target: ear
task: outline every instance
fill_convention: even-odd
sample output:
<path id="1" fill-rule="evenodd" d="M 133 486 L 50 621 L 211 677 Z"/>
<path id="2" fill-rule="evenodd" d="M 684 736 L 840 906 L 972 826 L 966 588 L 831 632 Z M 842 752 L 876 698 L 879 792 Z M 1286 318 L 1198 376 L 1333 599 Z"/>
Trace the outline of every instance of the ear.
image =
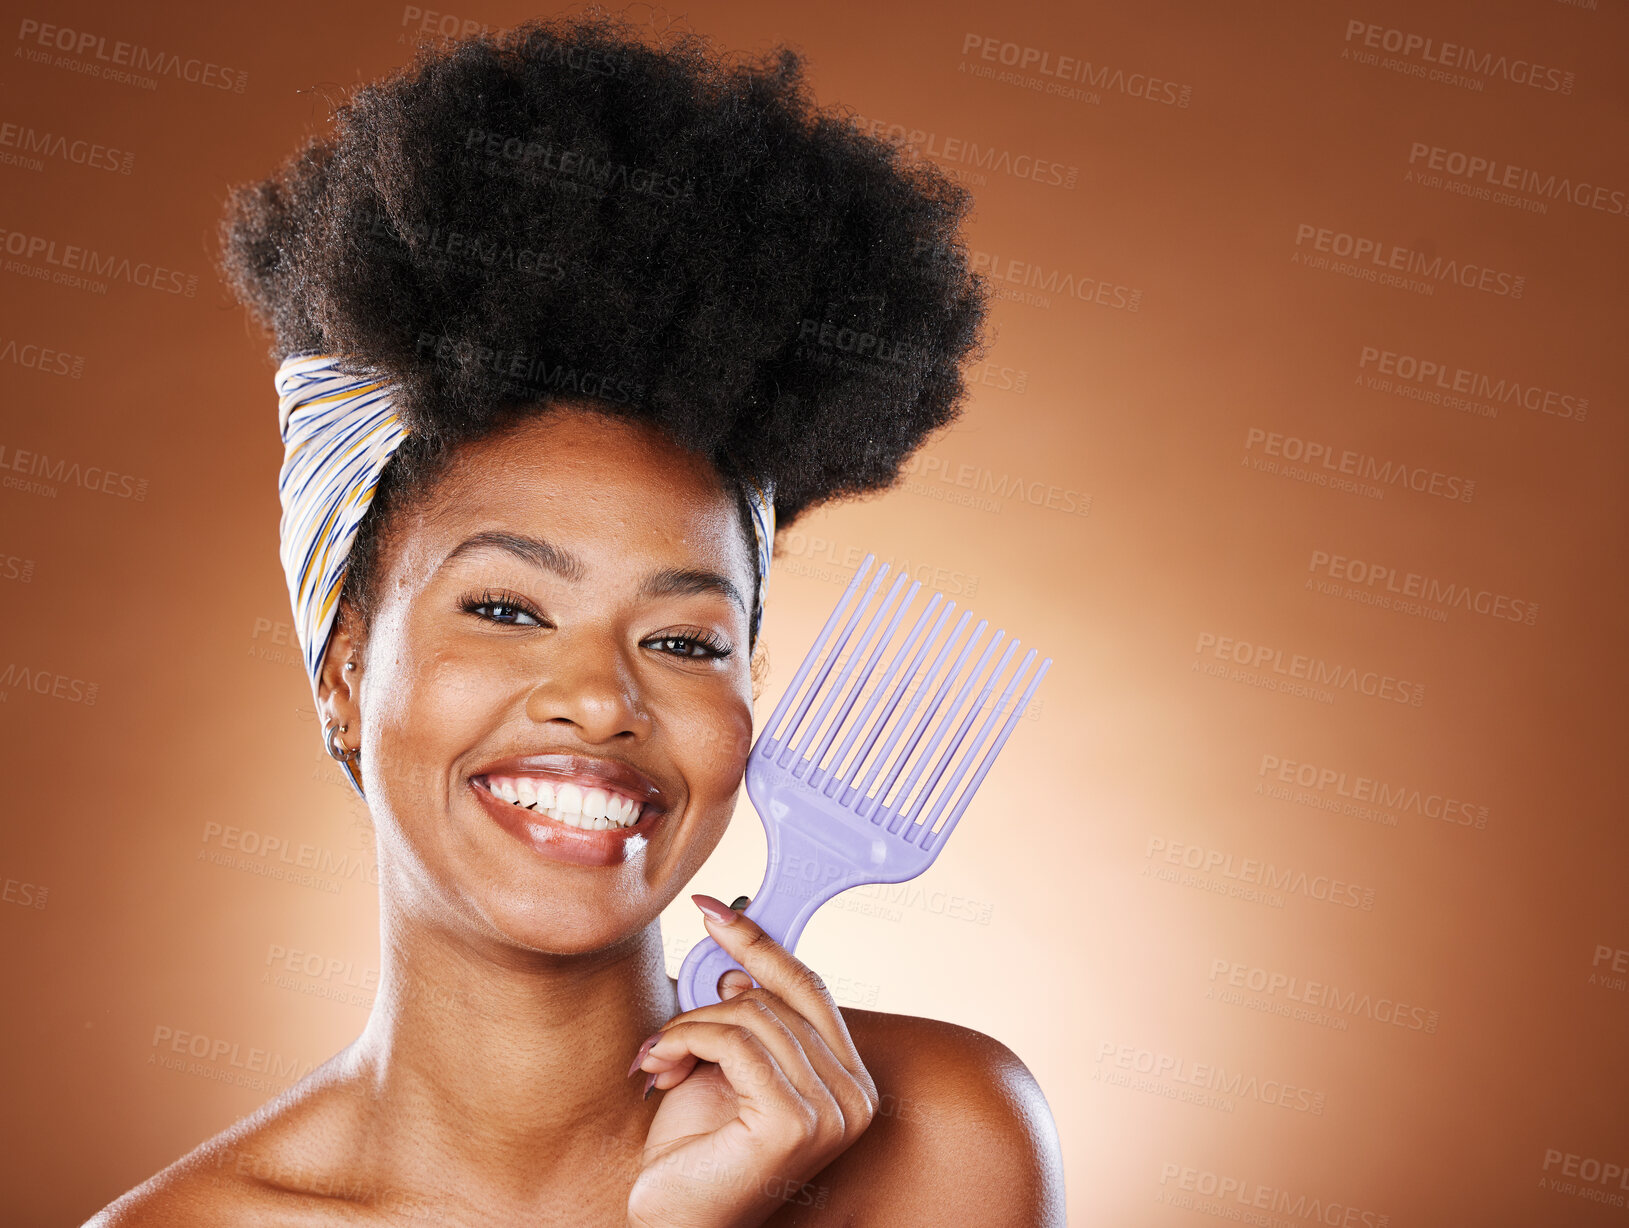
<path id="1" fill-rule="evenodd" d="M 330 722 L 347 727 L 348 735 L 340 739 L 344 745 L 353 745 L 349 735 L 360 729 L 360 684 L 364 667 L 359 635 L 359 617 L 348 601 L 343 597 L 318 677 L 317 690 L 317 713 L 325 729 Z M 347 663 L 354 663 L 354 668 L 346 669 Z M 357 733 L 356 744 L 361 740 Z"/>
<path id="2" fill-rule="evenodd" d="M 760 696 L 764 685 L 768 678 L 770 671 L 768 651 L 761 631 L 750 661 L 750 674 L 752 685 L 752 698 L 755 703 Z"/>

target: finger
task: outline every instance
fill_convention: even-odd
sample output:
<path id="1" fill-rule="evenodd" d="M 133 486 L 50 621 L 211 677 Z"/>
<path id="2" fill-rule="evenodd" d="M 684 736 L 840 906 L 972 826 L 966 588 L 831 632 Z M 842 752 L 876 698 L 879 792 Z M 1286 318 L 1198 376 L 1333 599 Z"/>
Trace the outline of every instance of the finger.
<path id="1" fill-rule="evenodd" d="M 843 1065 L 874 1096 L 874 1086 L 855 1048 L 838 1008 L 820 977 L 771 938 L 755 922 L 710 896 L 696 895 L 691 898 L 701 908 L 708 933 L 747 973 L 811 1022 Z"/>
<path id="2" fill-rule="evenodd" d="M 664 1038 L 678 1027 L 692 1022 L 739 1028 L 752 1034 L 776 1062 L 782 1074 L 801 1095 L 824 1111 L 841 1115 L 838 1105 L 790 1026 L 761 995 L 761 990 L 751 995 L 694 1009 L 679 1016 L 658 1034 Z M 641 1064 L 648 1071 L 658 1071 L 669 1060 L 676 1061 L 692 1052 L 677 1045 L 663 1045 L 659 1040 L 646 1054 Z M 678 1079 L 663 1080 L 664 1088 L 677 1085 Z"/>
<path id="3" fill-rule="evenodd" d="M 742 1120 L 781 1132 L 791 1125 L 801 1135 L 813 1134 L 819 1123 L 814 1109 L 803 1098 L 759 1035 L 744 1027 L 712 1021 L 686 1021 L 669 1025 L 646 1058 L 659 1060 L 689 1057 L 716 1063 L 741 1101 Z M 659 1076 L 659 1085 L 667 1085 L 671 1080 Z"/>
<path id="4" fill-rule="evenodd" d="M 717 988 L 721 1000 L 727 1000 L 753 987 L 754 983 L 750 976 L 739 969 L 731 968 L 720 977 Z M 738 895 L 729 905 L 730 909 L 739 912 L 747 907 L 751 901 L 751 897 L 747 895 Z"/>
<path id="5" fill-rule="evenodd" d="M 846 1066 L 811 1022 L 765 988 L 753 987 L 740 996 L 762 1002 L 795 1037 L 811 1065 L 840 1110 L 845 1134 L 857 1136 L 868 1126 L 875 1113 L 875 1089 L 868 1079 L 864 1083 Z"/>

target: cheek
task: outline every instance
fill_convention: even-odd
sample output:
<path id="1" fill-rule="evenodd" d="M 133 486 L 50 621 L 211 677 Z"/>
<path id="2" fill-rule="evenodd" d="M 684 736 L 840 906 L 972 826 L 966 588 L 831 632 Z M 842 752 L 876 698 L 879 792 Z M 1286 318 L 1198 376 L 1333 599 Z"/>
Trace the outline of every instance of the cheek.
<path id="1" fill-rule="evenodd" d="M 403 650 L 383 665 L 372 679 L 378 702 L 373 717 L 381 761 L 391 784 L 435 789 L 437 796 L 445 781 L 449 764 L 458 751 L 474 742 L 500 706 L 500 678 L 476 661 L 430 651 L 416 653 Z"/>
<path id="2" fill-rule="evenodd" d="M 749 696 L 730 691 L 685 705 L 672 723 L 674 732 L 673 742 L 681 769 L 698 800 L 708 804 L 724 804 L 732 798 L 741 781 L 752 742 L 752 711 Z"/>

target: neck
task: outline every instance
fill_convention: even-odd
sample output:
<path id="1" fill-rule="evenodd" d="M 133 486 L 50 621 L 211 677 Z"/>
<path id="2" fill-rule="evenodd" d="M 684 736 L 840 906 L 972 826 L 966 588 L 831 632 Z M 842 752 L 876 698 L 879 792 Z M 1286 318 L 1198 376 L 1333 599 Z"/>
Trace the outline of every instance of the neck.
<path id="1" fill-rule="evenodd" d="M 583 956 L 550 956 L 518 949 L 397 903 L 407 897 L 388 885 L 381 890 L 381 962 L 379 992 L 363 1033 L 350 1050 L 370 1091 L 369 1150 L 400 1173 L 402 1183 L 432 1170 L 526 1203 L 544 1199 L 563 1183 L 580 1192 L 584 1171 L 604 1171 L 637 1155 L 658 1102 L 642 1100 L 644 1076 L 628 1076 L 628 1067 L 640 1043 L 678 1012 L 675 989 L 665 972 L 659 922 L 655 921 L 615 948 Z"/>

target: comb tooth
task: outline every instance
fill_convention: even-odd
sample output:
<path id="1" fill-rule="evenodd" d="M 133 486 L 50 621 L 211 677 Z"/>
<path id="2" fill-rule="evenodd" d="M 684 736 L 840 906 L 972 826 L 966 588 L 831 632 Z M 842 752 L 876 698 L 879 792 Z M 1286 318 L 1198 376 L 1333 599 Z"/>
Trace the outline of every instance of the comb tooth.
<path id="1" fill-rule="evenodd" d="M 948 817 L 937 831 L 928 830 L 932 823 L 925 824 L 919 843 L 924 852 L 930 851 L 947 838 L 966 809 L 995 758 L 1006 742 L 1015 725 L 1018 715 L 1027 708 L 1034 690 L 1051 665 L 1053 659 L 1049 657 L 1044 659 L 1026 687 L 1024 693 L 994 742 L 988 750 L 977 771 Z M 1032 651 L 1025 665 L 1034 655 Z"/>
<path id="2" fill-rule="evenodd" d="M 827 688 L 820 706 L 812 720 L 807 722 L 793 754 L 793 776 L 801 776 L 809 763 L 803 756 L 809 741 L 822 726 L 832 704 L 848 684 L 851 677 L 858 679 L 841 710 L 829 726 L 814 756 L 813 763 L 817 767 L 832 736 L 852 705 L 858 688 L 869 675 L 875 658 L 891 636 L 900 615 L 913 599 L 920 586 L 920 581 L 914 581 L 902 604 L 898 606 L 886 632 L 878 639 L 874 634 L 878 623 L 898 595 L 901 586 L 908 578 L 907 573 L 900 572 L 886 597 L 876 608 L 833 684 Z M 872 646 L 866 665 L 856 673 L 856 668 L 862 651 L 868 643 Z"/>
<path id="3" fill-rule="evenodd" d="M 872 762 L 857 789 L 863 795 L 868 794 L 871 782 L 888 758 L 911 714 L 919 703 L 928 683 L 925 679 L 914 691 L 899 721 L 895 722 L 881 750 Z M 915 649 L 907 666 L 907 679 L 915 679 L 917 667 L 922 655 L 939 634 L 945 620 L 956 603 L 950 601 L 941 612 L 931 632 Z M 905 691 L 911 688 L 908 680 L 891 698 L 877 726 L 879 733 L 883 723 L 889 720 Z M 880 793 L 874 798 L 860 797 L 855 813 L 864 816 L 876 805 L 880 805 L 883 799 Z M 898 656 L 903 656 L 908 646 L 902 646 Z"/>
<path id="4" fill-rule="evenodd" d="M 891 684 L 906 658 L 908 649 L 933 611 L 934 602 L 930 602 L 918 619 L 903 649 L 893 655 L 881 681 L 869 697 L 858 719 L 850 724 L 849 730 L 831 762 L 831 777 L 824 790 L 828 796 L 832 796 L 837 785 L 846 781 L 863 760 L 902 696 Z M 866 727 L 877 704 L 886 694 L 889 705 L 872 727 L 869 735 L 854 759 L 843 766 L 853 739 Z M 842 804 L 847 804 L 853 792 L 852 787 L 843 795 Z M 947 608 L 947 612 L 956 604 L 952 601 Z"/>
<path id="5" fill-rule="evenodd" d="M 866 574 L 874 560 L 874 554 L 868 553 L 852 578 L 839 601 L 820 632 L 815 643 L 801 663 L 791 682 L 783 694 L 762 732 L 766 742 L 774 740 L 776 728 L 790 706 L 797 692 L 841 616 L 845 607 Z"/>
<path id="6" fill-rule="evenodd" d="M 956 663 L 948 669 L 938 685 L 938 689 L 920 715 L 886 782 L 876 796 L 884 799 L 903 766 L 909 762 L 911 768 L 900 782 L 896 801 L 905 801 L 921 772 L 922 766 L 933 757 L 933 747 L 938 746 L 973 680 L 964 676 L 963 667 L 968 661 L 968 654 L 989 625 L 989 619 L 979 619 L 979 624 L 964 642 L 956 656 Z M 930 679 L 938 673 L 938 667 L 973 615 L 973 611 L 964 611 L 954 631 L 945 638 L 945 647 L 941 648 L 927 675 Z M 915 750 L 935 717 L 939 717 L 938 728 L 923 753 L 915 757 Z M 955 704 L 945 710 L 945 693 L 958 678 L 965 678 Z M 988 646 L 979 660 L 979 669 L 983 668 L 990 650 Z"/>
<path id="7" fill-rule="evenodd" d="M 896 610 L 886 629 L 877 640 L 864 667 L 857 676 L 855 684 L 841 710 L 830 724 L 813 758 L 816 768 L 810 773 L 809 784 L 816 785 L 828 772 L 835 773 L 841 761 L 841 752 L 831 762 L 828 769 L 817 766 L 824 760 L 828 749 L 839 728 L 848 725 L 848 733 L 843 744 L 845 749 L 859 725 L 846 719 L 868 680 L 873 676 L 878 658 L 886 646 L 891 643 L 900 619 L 913 601 L 920 587 L 917 581 Z M 906 645 L 914 643 L 927 619 L 942 598 L 935 593 L 906 637 Z M 862 712 L 861 721 L 872 708 L 878 693 L 874 690 Z M 897 661 L 900 655 L 897 651 L 892 658 Z"/>
<path id="8" fill-rule="evenodd" d="M 1001 710 L 1010 700 L 1019 680 L 1035 659 L 1036 650 L 1031 649 L 1013 675 L 1000 701 L 983 724 L 948 785 L 919 829 L 918 842 L 925 852 L 947 837 L 966 808 L 990 766 L 1006 741 L 1035 687 L 1050 665 L 1050 657 L 1033 675 L 1020 702 L 1013 705 L 1007 720 L 994 740 L 985 751 L 975 775 L 957 799 L 938 833 L 933 830 L 950 799 L 957 794 L 959 783 Z"/>
<path id="9" fill-rule="evenodd" d="M 867 589 L 864 597 L 853 607 L 846 621 L 840 638 L 821 663 L 820 668 L 795 712 L 777 738 L 782 748 L 776 760 L 782 767 L 789 761 L 789 743 L 801 725 L 805 713 L 817 693 L 821 691 L 827 676 L 852 635 L 854 626 L 871 602 L 877 587 L 890 569 L 886 563 L 880 567 Z M 806 661 L 813 659 L 812 652 Z"/>
<path id="10" fill-rule="evenodd" d="M 962 667 L 967 653 L 988 625 L 987 620 L 981 620 L 959 656 L 950 677 L 961 677 L 963 681 L 953 701 L 942 709 L 942 718 L 929 744 L 914 764 L 909 775 L 900 787 L 898 798 L 902 801 L 909 796 L 927 765 L 931 762 L 939 744 L 965 703 L 969 691 L 983 672 L 991 654 L 1005 636 L 1004 630 L 998 630 L 985 645 L 975 666 L 964 673 Z M 924 792 L 933 786 L 931 780 Z M 890 830 L 894 830 L 895 824 L 890 824 Z M 943 770 L 942 762 L 938 771 Z"/>
<path id="11" fill-rule="evenodd" d="M 911 655 L 911 645 L 916 642 L 916 632 L 933 612 L 932 603 L 921 615 L 911 638 L 894 653 L 881 683 L 868 702 L 867 713 L 886 695 L 886 702 L 858 751 L 844 764 L 840 757 L 838 763 L 841 767 L 840 779 L 851 780 L 858 777 L 872 747 L 890 721 L 895 710 L 909 689 L 909 682 L 897 687 L 892 682 Z M 845 807 L 856 803 L 856 794 L 866 792 L 866 785 L 851 784 L 842 793 L 841 803 Z M 955 606 L 951 601 L 940 615 L 941 622 Z M 859 798 L 860 813 L 864 814 L 868 804 L 866 799 Z M 851 731 L 851 736 L 863 727 L 863 723 Z M 937 631 L 928 633 L 929 643 Z M 936 593 L 935 601 L 942 596 Z M 874 773 L 876 764 L 870 769 Z"/>
<path id="12" fill-rule="evenodd" d="M 922 736 L 940 711 L 945 692 L 960 675 L 964 661 L 974 642 L 988 623 L 982 619 L 973 635 L 964 642 L 954 666 L 944 673 L 933 696 L 922 710 L 903 746 L 898 753 L 888 774 L 878 789 L 877 798 L 880 803 L 884 802 L 900 773 L 912 759 L 913 754 Z M 939 654 L 924 676 L 924 681 L 915 698 L 919 703 L 929 683 L 940 671 L 941 664 L 957 640 L 971 615 L 969 610 L 944 642 Z M 917 774 L 915 765 L 901 784 L 897 799 L 902 800 L 908 795 L 910 782 Z M 910 720 L 915 704 L 901 717 L 901 727 Z"/>
<path id="13" fill-rule="evenodd" d="M 908 841 L 912 836 L 916 819 L 925 801 L 964 742 L 967 732 L 988 698 L 997 678 L 1001 676 L 1019 643 L 1016 638 L 1008 643 L 999 660 L 987 674 L 977 697 L 968 707 L 949 746 L 943 751 L 917 797 L 907 806 L 901 806 L 889 826 L 890 833 L 899 834 L 903 828 Z M 1004 630 L 997 632 L 986 651 L 985 656 L 1005 635 Z M 984 657 L 979 666 L 982 673 Z"/>

